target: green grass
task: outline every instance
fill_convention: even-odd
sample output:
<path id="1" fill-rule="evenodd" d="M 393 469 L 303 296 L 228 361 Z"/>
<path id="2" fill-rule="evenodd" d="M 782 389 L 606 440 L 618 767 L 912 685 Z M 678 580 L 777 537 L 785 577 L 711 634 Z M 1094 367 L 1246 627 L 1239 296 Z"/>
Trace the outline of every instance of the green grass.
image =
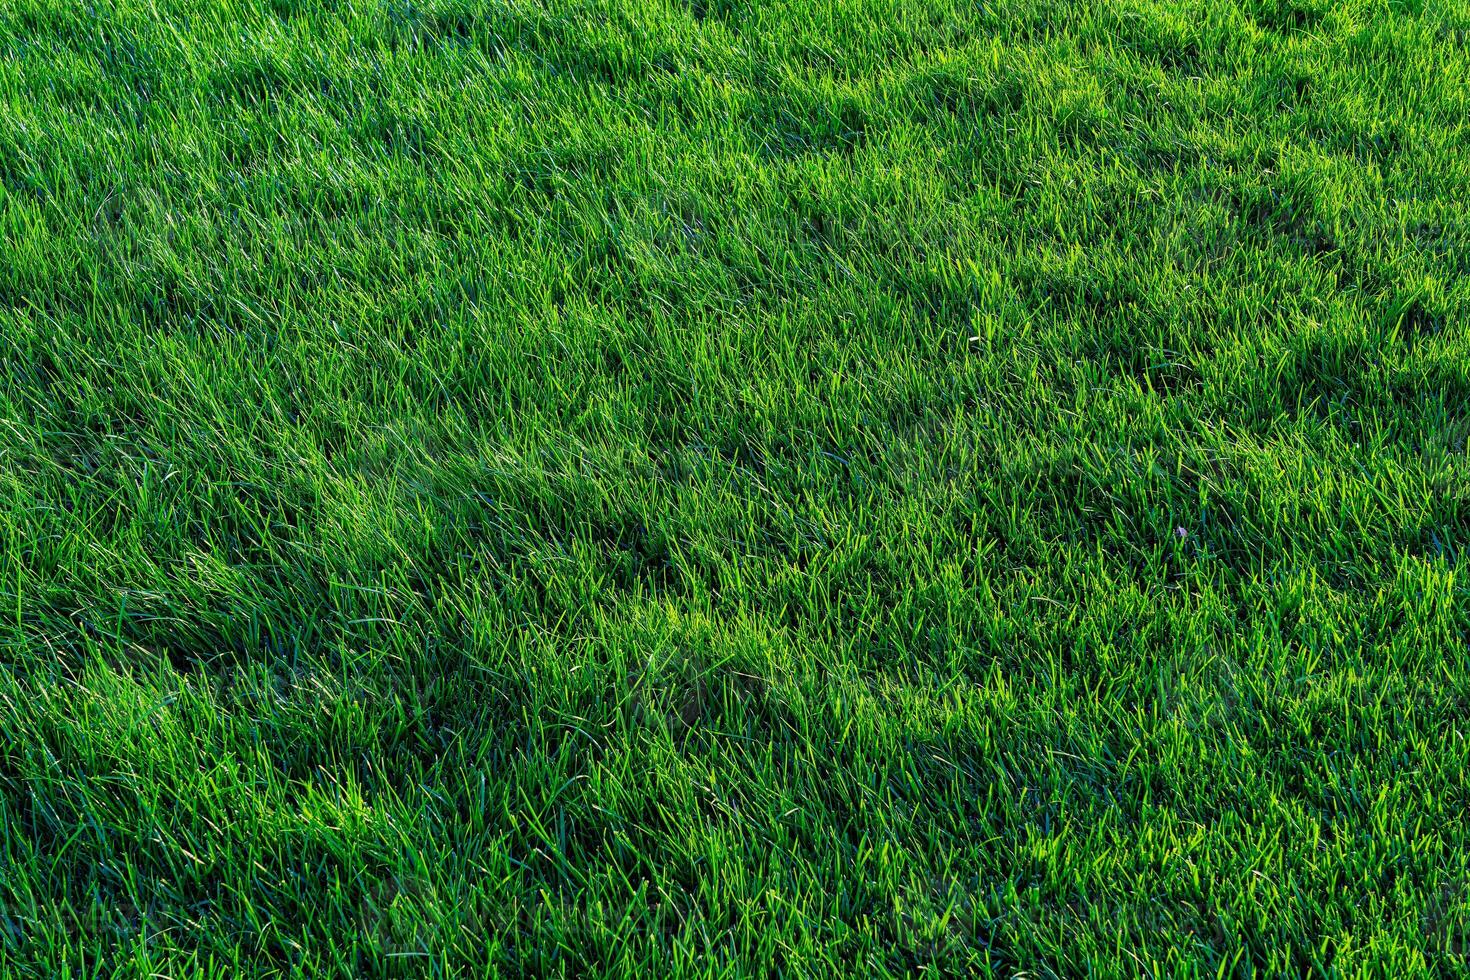
<path id="1" fill-rule="evenodd" d="M 1461 0 L 642 0 L 0 0 L 0 973 L 7 977 L 1184 975 L 1465 976 L 1470 965 L 1470 10 Z"/>

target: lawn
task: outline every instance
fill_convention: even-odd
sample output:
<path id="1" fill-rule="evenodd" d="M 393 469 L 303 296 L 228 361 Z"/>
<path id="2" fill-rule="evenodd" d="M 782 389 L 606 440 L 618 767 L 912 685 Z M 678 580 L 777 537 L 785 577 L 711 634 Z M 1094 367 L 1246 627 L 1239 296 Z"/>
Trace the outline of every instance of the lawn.
<path id="1" fill-rule="evenodd" d="M 1470 963 L 1470 3 L 1441 0 L 0 0 L 0 975 L 11 977 L 1466 976 Z"/>

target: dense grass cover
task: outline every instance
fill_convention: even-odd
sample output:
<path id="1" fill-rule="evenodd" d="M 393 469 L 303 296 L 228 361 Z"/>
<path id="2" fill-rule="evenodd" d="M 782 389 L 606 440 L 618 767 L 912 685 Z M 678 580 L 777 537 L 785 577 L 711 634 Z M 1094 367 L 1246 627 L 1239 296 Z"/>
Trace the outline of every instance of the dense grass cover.
<path id="1" fill-rule="evenodd" d="M 0 30 L 0 972 L 7 976 L 904 975 L 1464 975 L 1470 968 L 1470 464 L 1470 6 L 1459 0 L 260 0 L 2 0 Z"/>

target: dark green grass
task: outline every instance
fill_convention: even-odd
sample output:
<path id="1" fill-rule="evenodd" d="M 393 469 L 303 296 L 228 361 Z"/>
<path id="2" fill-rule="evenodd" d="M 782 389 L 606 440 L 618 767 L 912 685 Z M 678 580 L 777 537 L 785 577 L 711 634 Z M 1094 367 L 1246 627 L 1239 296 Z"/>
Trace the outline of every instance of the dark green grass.
<path id="1" fill-rule="evenodd" d="M 0 973 L 6 976 L 935 975 L 1464 975 L 1470 971 L 1470 284 L 1470 8 L 1461 0 L 987 0 L 432 0 L 418 5 L 367 0 L 0 0 Z"/>

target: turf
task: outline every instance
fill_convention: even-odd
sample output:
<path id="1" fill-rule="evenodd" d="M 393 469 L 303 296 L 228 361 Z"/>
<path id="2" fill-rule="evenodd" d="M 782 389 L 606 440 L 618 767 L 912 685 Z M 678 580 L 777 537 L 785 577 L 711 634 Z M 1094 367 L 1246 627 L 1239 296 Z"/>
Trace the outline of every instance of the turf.
<path id="1" fill-rule="evenodd" d="M 1461 0 L 266 0 L 2 0 L 0 26 L 0 973 L 8 977 L 1193 975 L 1464 976 L 1470 967 L 1470 8 Z"/>

